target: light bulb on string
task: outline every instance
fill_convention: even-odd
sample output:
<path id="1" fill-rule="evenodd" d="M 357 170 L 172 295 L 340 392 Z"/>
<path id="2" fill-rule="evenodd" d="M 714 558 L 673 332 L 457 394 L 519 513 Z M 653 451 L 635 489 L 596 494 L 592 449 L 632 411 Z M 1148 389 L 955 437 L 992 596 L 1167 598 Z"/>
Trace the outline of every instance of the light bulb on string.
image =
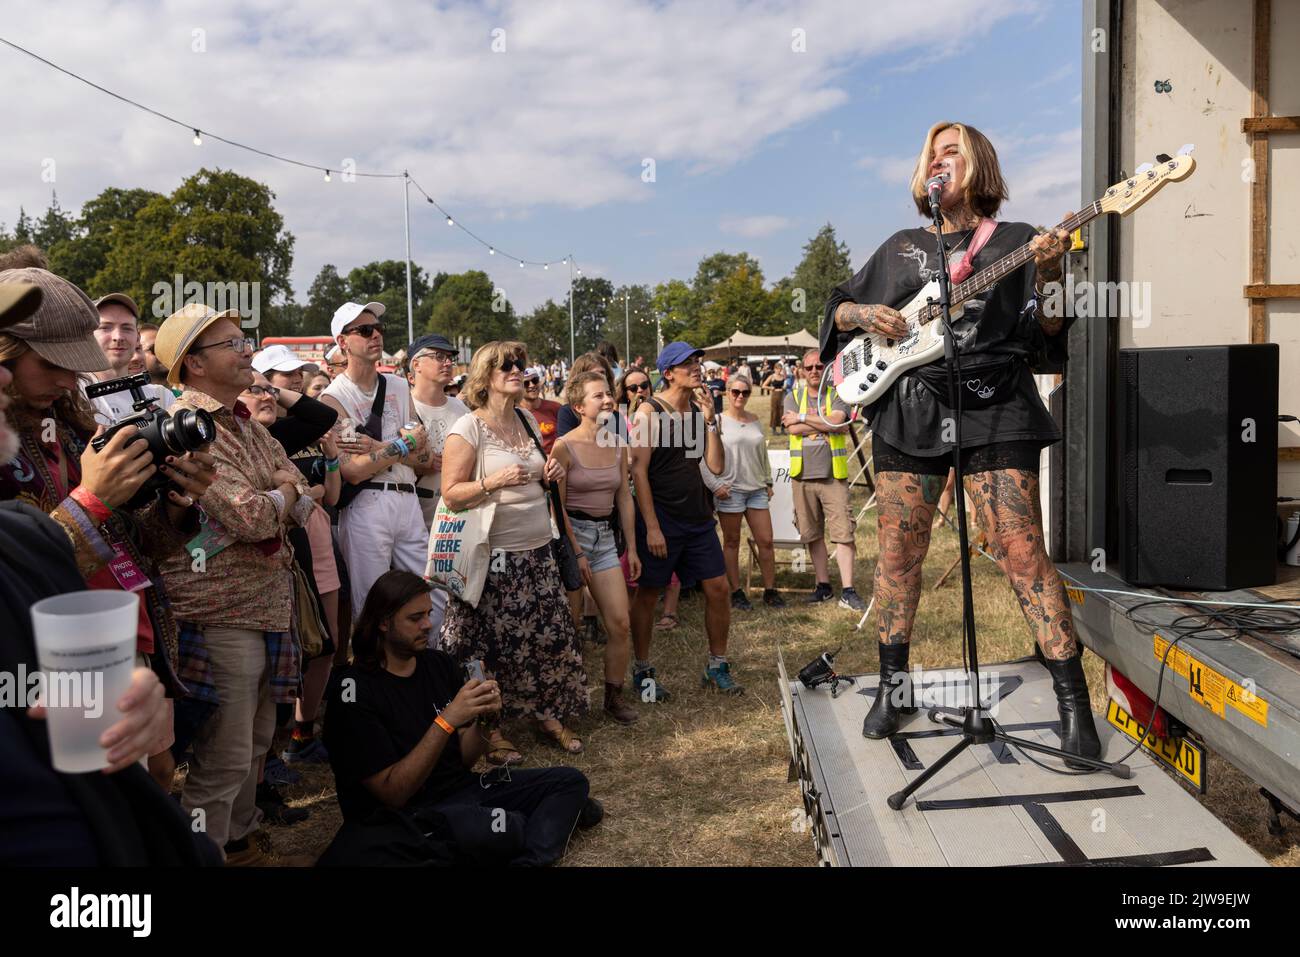
<path id="1" fill-rule="evenodd" d="M 454 226 L 454 222 L 452 216 L 448 215 L 446 220 L 447 226 Z"/>
<path id="2" fill-rule="evenodd" d="M 202 141 L 200 131 L 201 130 L 195 129 L 194 130 L 193 144 L 197 147 L 202 145 Z"/>
<path id="3" fill-rule="evenodd" d="M 524 268 L 525 263 L 521 260 L 518 265 L 520 269 Z"/>
<path id="4" fill-rule="evenodd" d="M 489 255 L 495 255 L 495 251 L 494 247 L 489 246 Z"/>
<path id="5" fill-rule="evenodd" d="M 324 175 L 324 182 L 328 183 L 332 181 L 331 180 L 330 170 L 326 169 Z"/>

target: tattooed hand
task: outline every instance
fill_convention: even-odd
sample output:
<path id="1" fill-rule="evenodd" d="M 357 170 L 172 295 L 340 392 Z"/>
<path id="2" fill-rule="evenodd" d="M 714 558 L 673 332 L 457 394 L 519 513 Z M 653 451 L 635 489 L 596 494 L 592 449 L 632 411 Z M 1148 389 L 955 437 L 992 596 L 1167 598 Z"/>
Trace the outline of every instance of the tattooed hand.
<path id="1" fill-rule="evenodd" d="M 861 329 L 883 335 L 889 338 L 904 338 L 910 333 L 905 319 L 898 311 L 890 307 L 878 304 L 864 305 L 845 302 L 836 309 L 835 318 L 837 328 L 842 331 L 850 331 Z"/>

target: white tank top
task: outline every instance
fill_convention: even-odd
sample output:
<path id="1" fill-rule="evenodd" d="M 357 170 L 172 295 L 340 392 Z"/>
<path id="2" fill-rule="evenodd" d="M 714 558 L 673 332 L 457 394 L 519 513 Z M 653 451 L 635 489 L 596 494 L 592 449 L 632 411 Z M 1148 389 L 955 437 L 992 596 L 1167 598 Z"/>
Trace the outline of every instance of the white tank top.
<path id="1" fill-rule="evenodd" d="M 413 420 L 408 383 L 398 376 L 381 373 L 386 381 L 385 399 L 382 420 L 382 437 L 385 442 L 399 437 L 402 426 Z M 322 393 L 332 397 L 339 403 L 358 430 L 367 422 L 375 397 L 375 390 L 365 393 L 344 374 L 339 374 Z M 409 465 L 398 463 L 372 477 L 367 481 L 384 482 L 415 483 L 415 472 Z"/>

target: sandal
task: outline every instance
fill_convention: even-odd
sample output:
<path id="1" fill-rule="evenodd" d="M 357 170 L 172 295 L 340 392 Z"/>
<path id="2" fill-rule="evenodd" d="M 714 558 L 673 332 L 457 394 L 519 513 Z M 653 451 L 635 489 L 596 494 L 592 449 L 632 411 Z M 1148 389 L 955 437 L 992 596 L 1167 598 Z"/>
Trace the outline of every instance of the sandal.
<path id="1" fill-rule="evenodd" d="M 499 767 L 506 767 L 519 764 L 523 761 L 523 756 L 509 740 L 503 737 L 499 737 L 495 740 L 488 740 L 489 750 L 485 758 L 489 764 Z"/>
<path id="2" fill-rule="evenodd" d="M 664 613 L 659 620 L 654 626 L 654 630 L 659 631 L 663 631 L 670 630 L 678 626 L 679 623 L 676 615 L 672 613 Z"/>
<path id="3" fill-rule="evenodd" d="M 572 732 L 561 724 L 559 728 L 549 729 L 538 723 L 537 728 L 539 735 L 543 741 L 570 755 L 582 754 L 585 749 L 580 739 Z"/>

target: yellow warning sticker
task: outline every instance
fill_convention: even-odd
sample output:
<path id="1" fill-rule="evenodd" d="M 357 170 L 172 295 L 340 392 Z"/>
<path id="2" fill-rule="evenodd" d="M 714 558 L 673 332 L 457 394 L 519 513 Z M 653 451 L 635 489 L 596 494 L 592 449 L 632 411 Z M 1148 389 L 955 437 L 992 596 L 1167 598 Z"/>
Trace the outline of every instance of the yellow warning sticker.
<path id="1" fill-rule="evenodd" d="M 1085 593 L 1082 589 L 1066 586 L 1067 595 L 1071 602 L 1077 605 L 1082 606 L 1085 600 Z"/>
<path id="2" fill-rule="evenodd" d="M 1230 705 L 1239 712 L 1262 726 L 1267 726 L 1268 703 L 1256 694 L 1253 687 L 1243 687 L 1197 659 L 1178 646 L 1168 652 L 1167 668 L 1188 681 L 1188 693 L 1194 700 L 1221 718 L 1225 718 L 1225 708 Z M 1163 661 L 1170 643 L 1156 633 L 1153 643 L 1154 657 Z"/>

